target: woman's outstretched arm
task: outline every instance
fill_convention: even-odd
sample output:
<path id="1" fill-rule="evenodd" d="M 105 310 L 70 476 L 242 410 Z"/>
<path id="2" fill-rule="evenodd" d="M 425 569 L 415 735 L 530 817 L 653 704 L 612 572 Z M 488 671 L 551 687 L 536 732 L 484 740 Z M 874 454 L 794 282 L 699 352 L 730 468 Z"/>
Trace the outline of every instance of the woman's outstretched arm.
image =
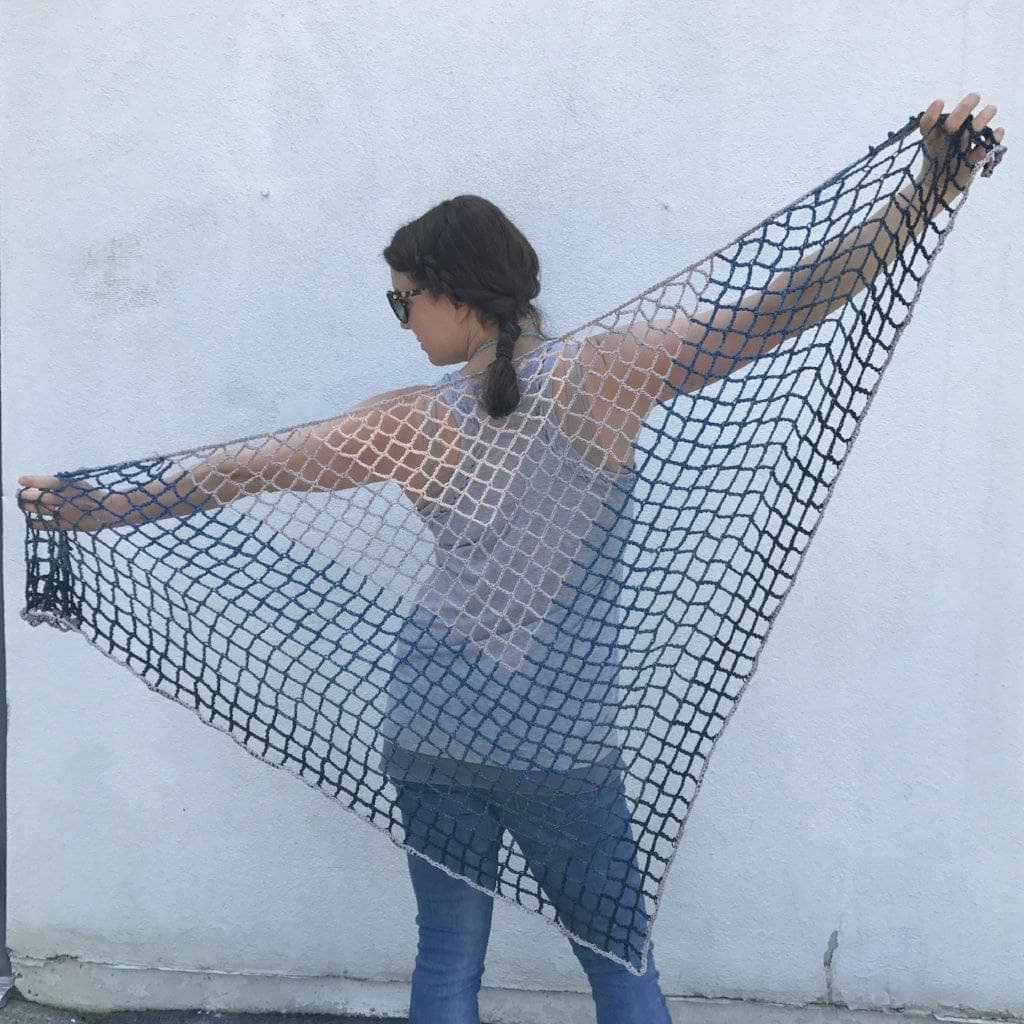
<path id="1" fill-rule="evenodd" d="M 18 502 L 34 529 L 92 531 L 112 526 L 133 525 L 170 517 L 183 517 L 261 492 L 285 490 L 320 491 L 344 489 L 391 478 L 413 490 L 425 487 L 438 468 L 429 459 L 429 436 L 444 442 L 449 425 L 430 423 L 429 403 L 423 397 L 433 389 L 429 384 L 385 392 L 330 420 L 298 428 L 281 437 L 270 437 L 257 444 L 242 445 L 217 451 L 168 480 L 159 480 L 130 491 L 112 491 L 85 480 L 69 481 L 52 476 L 20 476 Z"/>
<path id="2" fill-rule="evenodd" d="M 973 93 L 966 96 L 948 116 L 942 129 L 937 124 L 943 108 L 943 100 L 935 100 L 922 115 L 919 125 L 929 157 L 918 176 L 862 224 L 824 246 L 810 252 L 796 267 L 778 272 L 764 290 L 746 298 L 747 316 L 759 343 L 752 346 L 755 354 L 813 327 L 870 284 L 903 250 L 910 239 L 919 235 L 942 205 L 949 205 L 968 183 L 970 174 L 966 165 L 940 189 L 937 183 L 937 159 L 948 142 L 946 135 L 958 133 L 971 110 L 980 102 L 980 95 Z M 972 122 L 976 131 L 986 126 L 996 113 L 996 107 L 988 104 Z M 986 156 L 986 148 L 978 145 L 966 158 L 971 166 Z M 1004 135 L 1000 127 L 997 142 Z M 755 329 L 761 320 L 762 331 Z"/>
<path id="3" fill-rule="evenodd" d="M 933 101 L 918 122 L 930 157 L 921 173 L 880 210 L 852 230 L 807 254 L 795 267 L 777 272 L 766 286 L 747 291 L 738 302 L 697 310 L 695 314 L 630 325 L 623 333 L 613 332 L 590 339 L 593 385 L 610 405 L 628 409 L 642 419 L 655 403 L 673 399 L 680 391 L 693 392 L 730 374 L 790 338 L 819 323 L 864 288 L 901 253 L 912 235 L 919 234 L 942 203 L 950 203 L 969 181 L 969 167 L 963 167 L 957 181 L 951 180 L 940 197 L 935 177 L 936 157 L 959 131 L 971 110 L 981 101 L 978 93 L 966 95 L 940 126 L 943 100 Z M 985 127 L 996 113 L 996 107 L 987 105 L 972 122 L 976 131 Z M 978 145 L 966 157 L 972 166 L 985 157 L 986 148 Z M 998 128 L 992 133 L 997 143 L 1002 141 L 1004 129 Z"/>

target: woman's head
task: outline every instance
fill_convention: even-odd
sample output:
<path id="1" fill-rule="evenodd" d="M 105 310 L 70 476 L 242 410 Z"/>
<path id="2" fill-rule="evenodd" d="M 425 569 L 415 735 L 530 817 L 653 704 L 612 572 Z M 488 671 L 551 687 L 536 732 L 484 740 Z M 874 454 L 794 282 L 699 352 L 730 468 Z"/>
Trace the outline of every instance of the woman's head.
<path id="1" fill-rule="evenodd" d="M 540 313 L 531 300 L 540 292 L 539 263 L 532 245 L 496 205 L 476 195 L 461 195 L 438 204 L 417 219 L 400 227 L 382 253 L 391 270 L 394 291 L 420 291 L 406 300 L 409 316 L 405 327 L 414 331 L 432 362 L 442 366 L 467 360 L 484 341 L 498 339 L 483 352 L 495 355 L 482 381 L 482 399 L 491 416 L 504 416 L 516 408 L 520 396 L 512 356 L 516 339 L 526 326 L 540 331 Z"/>

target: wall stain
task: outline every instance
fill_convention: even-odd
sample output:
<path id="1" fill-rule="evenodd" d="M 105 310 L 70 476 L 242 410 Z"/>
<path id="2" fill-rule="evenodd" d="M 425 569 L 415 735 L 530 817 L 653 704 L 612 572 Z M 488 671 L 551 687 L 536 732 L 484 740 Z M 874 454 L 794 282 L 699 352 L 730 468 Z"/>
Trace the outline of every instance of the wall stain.
<path id="1" fill-rule="evenodd" d="M 85 287 L 87 296 L 95 306 L 107 313 L 116 313 L 135 308 L 151 307 L 157 304 L 157 298 L 150 285 L 145 279 L 146 265 L 140 240 L 136 235 L 126 234 L 111 238 L 107 243 L 86 249 L 80 258 L 77 280 Z"/>

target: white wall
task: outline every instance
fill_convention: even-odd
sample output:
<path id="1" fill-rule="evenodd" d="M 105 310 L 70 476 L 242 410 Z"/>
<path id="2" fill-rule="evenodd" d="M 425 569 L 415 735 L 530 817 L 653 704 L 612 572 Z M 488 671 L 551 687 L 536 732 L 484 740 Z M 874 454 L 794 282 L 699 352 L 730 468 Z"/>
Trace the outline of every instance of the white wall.
<path id="1" fill-rule="evenodd" d="M 14 504 L 15 477 L 129 459 L 328 416 L 377 391 L 439 376 L 385 305 L 388 271 L 379 254 L 397 226 L 459 191 L 488 195 L 524 230 L 541 255 L 547 328 L 566 332 L 700 258 L 857 157 L 937 96 L 952 104 L 973 88 L 999 105 L 1009 153 L 991 179 L 979 179 L 931 276 L 745 698 L 713 758 L 672 872 L 653 938 L 666 994 L 1024 1014 L 1024 534 L 1021 210 L 1022 13 L 1015 0 L 756 4 L 453 2 L 437 5 L 302 0 L 54 3 L 6 0 L 3 11 L 3 465 L 9 706 L 9 943 L 26 996 L 78 1005 L 216 1005 L 404 1010 L 415 949 L 414 904 L 402 850 L 286 773 L 272 771 L 80 640 L 22 622 L 22 519 Z M 586 981 L 563 936 L 541 920 L 498 901 L 484 987 L 586 992 Z M 558 1019 L 591 1019 L 584 998 L 565 1001 Z M 501 1012 L 527 1020 L 526 996 Z"/>

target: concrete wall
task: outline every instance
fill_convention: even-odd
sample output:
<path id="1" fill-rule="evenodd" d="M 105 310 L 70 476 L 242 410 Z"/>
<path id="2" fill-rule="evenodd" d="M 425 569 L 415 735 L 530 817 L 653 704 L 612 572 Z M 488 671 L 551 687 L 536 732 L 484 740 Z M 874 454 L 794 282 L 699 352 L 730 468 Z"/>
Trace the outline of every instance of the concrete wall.
<path id="1" fill-rule="evenodd" d="M 744 701 L 714 756 L 672 872 L 653 938 L 666 994 L 747 1000 L 750 1014 L 769 1001 L 1024 1015 L 1024 534 L 1022 321 L 1020 123 L 1023 17 L 1013 0 L 780 4 L 464 2 L 429 5 L 311 0 L 51 3 L 9 0 L 3 6 L 3 465 L 9 705 L 9 939 L 20 989 L 29 997 L 78 1006 L 187 1005 L 404 1011 L 415 950 L 414 904 L 403 853 L 360 819 L 258 761 L 74 637 L 22 622 L 22 521 L 13 501 L 16 476 L 111 462 L 329 416 L 378 391 L 439 376 L 386 306 L 383 248 L 395 228 L 443 198 L 468 190 L 493 198 L 528 235 L 541 256 L 547 328 L 565 332 L 708 253 L 858 156 L 938 96 L 950 106 L 974 88 L 999 105 L 1010 151 L 993 178 L 979 180 L 932 274 Z M 498 901 L 485 979 L 484 1015 L 510 1020 L 592 1020 L 585 979 L 564 938 L 538 918 Z"/>

